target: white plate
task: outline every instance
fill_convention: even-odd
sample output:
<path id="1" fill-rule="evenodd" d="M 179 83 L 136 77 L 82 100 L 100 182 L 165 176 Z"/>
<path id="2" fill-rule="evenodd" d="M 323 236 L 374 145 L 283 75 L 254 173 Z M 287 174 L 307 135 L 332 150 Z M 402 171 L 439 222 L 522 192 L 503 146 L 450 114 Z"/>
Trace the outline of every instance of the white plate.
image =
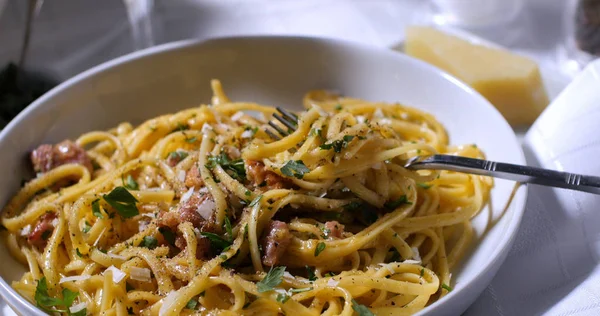
<path id="1" fill-rule="evenodd" d="M 302 96 L 307 90 L 317 88 L 336 89 L 348 95 L 375 101 L 398 101 L 433 113 L 447 128 L 452 142 L 456 144 L 477 143 L 490 159 L 521 164 L 525 162 L 521 148 L 511 128 L 496 110 L 481 96 L 454 78 L 425 63 L 391 51 L 335 40 L 290 37 L 218 38 L 204 42 L 182 42 L 164 45 L 122 57 L 94 68 L 65 82 L 38 100 L 15 119 L 0 134 L 0 158 L 6 173 L 0 179 L 0 203 L 4 204 L 17 189 L 23 176 L 29 172 L 29 164 L 24 160 L 29 150 L 44 142 L 56 142 L 66 138 L 73 138 L 86 131 L 111 127 L 122 121 L 137 123 L 154 116 L 197 105 L 210 100 L 209 79 L 219 77 L 232 100 L 247 100 L 299 109 Z M 491 200 L 494 206 L 475 217 L 473 221 L 478 241 L 459 271 L 455 271 L 456 285 L 451 293 L 418 314 L 437 315 L 461 314 L 489 283 L 507 254 L 522 217 L 527 189 L 521 186 L 505 214 L 503 210 L 512 190 L 513 183 L 497 179 Z M 4 246 L 0 246 L 0 255 L 6 261 L 0 267 L 0 294 L 19 311 L 28 315 L 44 315 L 7 285 L 25 270 L 8 255 Z"/>

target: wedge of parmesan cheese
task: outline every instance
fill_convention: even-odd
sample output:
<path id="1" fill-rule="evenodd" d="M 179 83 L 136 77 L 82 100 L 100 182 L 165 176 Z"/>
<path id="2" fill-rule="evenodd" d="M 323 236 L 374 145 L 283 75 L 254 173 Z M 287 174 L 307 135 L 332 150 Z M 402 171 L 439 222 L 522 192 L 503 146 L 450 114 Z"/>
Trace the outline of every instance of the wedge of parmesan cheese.
<path id="1" fill-rule="evenodd" d="M 535 62 L 525 57 L 504 50 L 473 44 L 467 41 L 429 27 L 421 27 L 413 26 L 406 29 L 405 52 L 409 55 L 425 61 L 442 69 L 468 84 L 490 101 L 513 126 L 531 124 L 549 103 L 548 97 L 544 88 L 539 69 Z"/>

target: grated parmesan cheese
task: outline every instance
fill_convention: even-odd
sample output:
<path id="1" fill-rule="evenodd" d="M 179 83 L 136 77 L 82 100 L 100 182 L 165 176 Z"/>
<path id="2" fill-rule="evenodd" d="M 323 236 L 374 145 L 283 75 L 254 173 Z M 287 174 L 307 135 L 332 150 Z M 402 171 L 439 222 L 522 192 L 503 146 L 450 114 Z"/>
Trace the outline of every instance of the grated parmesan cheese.
<path id="1" fill-rule="evenodd" d="M 247 139 L 252 137 L 254 133 L 253 132 L 252 130 L 246 130 L 241 134 L 241 138 Z"/>
<path id="2" fill-rule="evenodd" d="M 421 264 L 421 261 L 413 260 L 410 259 L 402 261 L 402 263 L 409 264 L 413 264 L 417 265 Z"/>
<path id="3" fill-rule="evenodd" d="M 202 133 L 206 133 L 207 132 L 212 131 L 212 128 L 208 123 L 204 123 L 201 130 Z"/>
<path id="4" fill-rule="evenodd" d="M 214 201 L 211 199 L 205 199 L 197 208 L 197 212 L 206 220 L 210 219 L 213 213 L 216 206 Z"/>
<path id="5" fill-rule="evenodd" d="M 51 222 L 51 225 L 55 227 L 57 227 L 59 223 L 59 219 L 58 218 L 54 218 Z"/>
<path id="6" fill-rule="evenodd" d="M 107 272 L 106 271 L 111 271 L 112 273 L 112 278 L 114 283 L 118 283 L 126 277 L 126 273 L 112 265 L 109 267 L 108 267 L 103 274 Z"/>
<path id="7" fill-rule="evenodd" d="M 191 187 L 187 192 L 183 194 L 180 200 L 181 203 L 185 203 L 186 202 L 190 199 L 194 192 L 194 187 Z"/>
<path id="8" fill-rule="evenodd" d="M 84 302 L 77 304 L 70 307 L 69 309 L 70 313 L 77 313 L 81 311 L 87 307 L 87 304 Z"/>
<path id="9" fill-rule="evenodd" d="M 177 177 L 180 182 L 184 182 L 186 177 L 186 171 L 184 170 L 179 170 L 177 176 Z"/>
<path id="10" fill-rule="evenodd" d="M 356 116 L 357 122 L 361 124 L 364 123 L 365 123 L 366 119 L 365 116 L 359 115 L 360 116 Z"/>
<path id="11" fill-rule="evenodd" d="M 144 268 L 135 267 L 131 267 L 130 270 L 130 277 L 131 279 L 145 282 L 151 282 L 151 273 L 150 269 Z"/>
<path id="12" fill-rule="evenodd" d="M 383 111 L 382 112 L 381 108 L 378 108 L 374 111 L 373 116 L 373 117 L 378 118 L 383 118 L 385 117 Z"/>
<path id="13" fill-rule="evenodd" d="M 414 259 L 420 262 L 423 260 L 421 259 L 419 251 L 417 247 L 413 247 L 411 248 L 413 252 L 413 259 Z"/>
<path id="14" fill-rule="evenodd" d="M 84 281 L 90 278 L 92 276 L 86 275 L 80 275 L 78 276 L 74 276 L 64 277 L 59 280 L 59 284 L 65 283 L 65 282 Z"/>
<path id="15" fill-rule="evenodd" d="M 242 118 L 245 114 L 244 112 L 240 111 L 237 112 L 233 115 L 231 116 L 231 120 L 236 121 L 236 122 Z"/>
<path id="16" fill-rule="evenodd" d="M 21 229 L 20 235 L 22 236 L 26 236 L 30 234 L 31 232 L 31 226 L 30 224 L 26 226 Z"/>

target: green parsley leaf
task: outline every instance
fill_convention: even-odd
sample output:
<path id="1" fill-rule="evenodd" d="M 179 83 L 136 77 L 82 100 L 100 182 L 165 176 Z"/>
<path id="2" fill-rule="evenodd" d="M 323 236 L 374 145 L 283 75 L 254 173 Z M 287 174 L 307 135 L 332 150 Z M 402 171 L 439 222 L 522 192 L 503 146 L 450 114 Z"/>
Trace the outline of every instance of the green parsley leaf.
<path id="1" fill-rule="evenodd" d="M 172 131 L 172 132 L 188 130 L 189 129 L 189 125 L 180 123 L 181 122 L 177 122 L 176 128 Z"/>
<path id="2" fill-rule="evenodd" d="M 315 269 L 314 268 L 307 265 L 307 266 L 304 267 L 306 268 L 309 281 L 313 281 L 317 280 L 317 277 L 315 273 Z"/>
<path id="3" fill-rule="evenodd" d="M 326 245 L 324 242 L 319 242 L 317 245 L 316 249 L 315 247 L 314 255 L 315 257 L 319 255 L 324 249 L 325 251 Z"/>
<path id="4" fill-rule="evenodd" d="M 62 290 L 63 299 L 54 298 L 49 296 L 46 278 L 42 277 L 37 284 L 35 293 L 34 298 L 36 302 L 38 307 L 49 313 L 60 312 L 65 312 L 70 314 L 69 309 L 78 295 L 78 292 L 74 292 L 66 288 Z M 56 307 L 64 307 L 64 309 L 56 309 Z"/>
<path id="5" fill-rule="evenodd" d="M 250 202 L 249 207 L 252 207 L 258 204 L 262 198 L 263 196 L 264 195 L 259 195 Z"/>
<path id="6" fill-rule="evenodd" d="M 207 168 L 212 170 L 215 166 L 219 165 L 232 177 L 237 180 L 242 180 L 246 179 L 246 175 L 245 166 L 243 159 L 231 160 L 229 156 L 225 152 L 221 152 L 218 156 L 212 156 L 208 157 L 208 163 L 205 165 Z"/>
<path id="7" fill-rule="evenodd" d="M 160 226 L 159 231 L 163 236 L 166 241 L 171 245 L 174 246 L 175 244 L 175 235 L 170 229 L 162 227 L 161 228 Z"/>
<path id="8" fill-rule="evenodd" d="M 367 306 L 360 304 L 356 301 L 357 300 L 352 299 L 352 307 L 355 312 L 360 316 L 375 316 Z"/>
<path id="9" fill-rule="evenodd" d="M 185 142 L 190 143 L 194 143 L 198 140 L 197 139 L 196 137 L 193 137 L 189 138 L 185 138 Z"/>
<path id="10" fill-rule="evenodd" d="M 230 242 L 233 242 L 233 235 L 232 226 L 230 221 L 228 217 L 225 217 L 224 222 L 225 229 Z"/>
<path id="11" fill-rule="evenodd" d="M 232 241 L 228 240 L 227 240 L 216 234 L 208 232 L 200 232 L 201 235 L 208 238 L 214 251 L 219 253 L 228 248 L 232 245 Z"/>
<path id="12" fill-rule="evenodd" d="M 80 252 L 78 248 L 76 248 L 76 252 L 77 256 L 79 256 L 81 259 L 83 256 Z"/>
<path id="13" fill-rule="evenodd" d="M 187 152 L 183 151 L 173 151 L 168 154 L 167 159 L 170 159 L 176 161 L 177 163 L 183 160 L 189 155 Z"/>
<path id="14" fill-rule="evenodd" d="M 355 137 L 351 135 L 345 135 L 342 139 L 333 141 L 333 142 L 328 143 L 324 144 L 319 147 L 322 150 L 328 150 L 333 149 L 335 153 L 339 153 L 348 146 L 349 142 Z"/>
<path id="15" fill-rule="evenodd" d="M 158 241 L 155 237 L 151 236 L 145 236 L 140 244 L 141 247 L 144 247 L 150 249 L 155 249 L 158 245 Z"/>
<path id="16" fill-rule="evenodd" d="M 84 308 L 79 311 L 75 313 L 73 313 L 69 312 L 69 315 L 72 316 L 86 316 L 87 314 L 87 308 Z"/>
<path id="17" fill-rule="evenodd" d="M 389 260 L 391 262 L 396 262 L 400 261 L 401 257 L 399 253 L 396 249 L 393 249 L 391 252 L 392 254 Z"/>
<path id="18" fill-rule="evenodd" d="M 420 273 L 420 277 L 423 277 L 424 275 L 424 268 L 421 268 Z"/>
<path id="19" fill-rule="evenodd" d="M 99 199 L 95 199 L 92 203 L 91 205 L 92 207 L 92 211 L 93 215 L 101 219 L 103 219 L 103 216 L 100 210 Z"/>
<path id="20" fill-rule="evenodd" d="M 283 174 L 289 177 L 295 177 L 299 179 L 303 178 L 304 174 L 310 172 L 310 171 L 303 162 L 302 160 L 295 160 L 297 161 L 290 160 L 281 168 L 280 169 Z"/>
<path id="21" fill-rule="evenodd" d="M 342 108 L 341 104 L 337 104 L 334 108 L 337 112 L 338 111 L 342 110 Z"/>
<path id="22" fill-rule="evenodd" d="M 136 204 L 138 201 L 125 187 L 119 186 L 112 190 L 109 194 L 103 195 L 103 199 L 114 208 L 115 208 L 121 217 L 125 218 L 129 218 L 135 216 L 139 214 Z"/>
<path id="23" fill-rule="evenodd" d="M 246 196 L 251 196 L 252 194 L 252 192 L 248 190 L 246 190 L 245 195 Z"/>
<path id="24" fill-rule="evenodd" d="M 290 292 L 293 293 L 299 293 L 309 291 L 313 289 L 313 287 L 306 287 L 304 288 L 298 288 L 290 289 Z"/>
<path id="25" fill-rule="evenodd" d="M 278 293 L 276 299 L 279 302 L 283 304 L 285 304 L 290 298 L 290 296 L 286 294 L 280 293 Z"/>
<path id="26" fill-rule="evenodd" d="M 88 233 L 90 231 L 91 227 L 91 226 L 86 220 L 83 228 L 82 231 L 84 233 Z"/>
<path id="27" fill-rule="evenodd" d="M 139 189 L 139 185 L 138 184 L 133 177 L 129 174 L 126 179 L 127 180 L 123 180 L 123 185 L 126 189 L 131 190 L 137 190 Z"/>
<path id="28" fill-rule="evenodd" d="M 391 210 L 395 209 L 401 205 L 406 204 L 412 204 L 412 202 L 408 201 L 408 199 L 406 195 L 402 195 L 401 197 L 393 201 L 389 201 L 384 204 L 384 207 Z"/>
<path id="29" fill-rule="evenodd" d="M 198 301 L 194 299 L 190 299 L 192 300 L 189 300 L 185 307 L 185 308 L 193 310 L 195 309 L 198 303 Z"/>
<path id="30" fill-rule="evenodd" d="M 432 185 L 425 183 L 417 183 L 418 186 L 426 190 L 432 187 Z"/>
<path id="31" fill-rule="evenodd" d="M 279 266 L 275 268 L 271 268 L 267 274 L 262 280 L 257 283 L 257 288 L 259 293 L 267 292 L 273 290 L 277 286 L 282 283 L 282 278 L 286 268 L 285 266 Z"/>
<path id="32" fill-rule="evenodd" d="M 453 290 L 452 287 L 451 287 L 448 285 L 444 283 L 442 283 L 441 288 L 447 290 L 445 291 L 451 292 Z"/>

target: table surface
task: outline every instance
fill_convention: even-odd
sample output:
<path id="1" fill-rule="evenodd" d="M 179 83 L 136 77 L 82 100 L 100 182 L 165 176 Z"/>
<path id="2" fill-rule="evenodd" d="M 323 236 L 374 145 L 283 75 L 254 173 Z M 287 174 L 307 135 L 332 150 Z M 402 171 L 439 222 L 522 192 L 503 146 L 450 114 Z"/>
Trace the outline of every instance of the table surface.
<path id="1" fill-rule="evenodd" d="M 383 0 L 361 1 L 321 0 L 293 1 L 257 0 L 236 1 L 232 0 L 155 0 L 152 12 L 150 29 L 153 45 L 188 38 L 205 38 L 229 35 L 283 34 L 306 35 L 340 38 L 381 47 L 393 48 L 403 41 L 404 26 L 425 21 L 423 0 Z M 27 62 L 28 67 L 50 73 L 58 79 L 63 80 L 100 63 L 133 51 L 145 45 L 134 42 L 126 8 L 121 0 L 62 0 L 45 2 L 37 17 Z M 570 79 L 557 65 L 557 48 L 561 45 L 563 0 L 527 0 L 525 10 L 514 27 L 519 29 L 518 36 L 501 44 L 511 49 L 534 58 L 542 67 L 545 79 L 551 84 L 550 94 L 555 96 Z M 8 1 L 3 11 L 0 1 L 0 57 L 0 66 L 17 59 L 19 52 L 27 1 Z M 128 12 L 131 19 L 144 10 L 144 1 L 128 1 L 139 4 Z M 0 315 L 15 315 L 5 302 L 0 301 Z"/>

